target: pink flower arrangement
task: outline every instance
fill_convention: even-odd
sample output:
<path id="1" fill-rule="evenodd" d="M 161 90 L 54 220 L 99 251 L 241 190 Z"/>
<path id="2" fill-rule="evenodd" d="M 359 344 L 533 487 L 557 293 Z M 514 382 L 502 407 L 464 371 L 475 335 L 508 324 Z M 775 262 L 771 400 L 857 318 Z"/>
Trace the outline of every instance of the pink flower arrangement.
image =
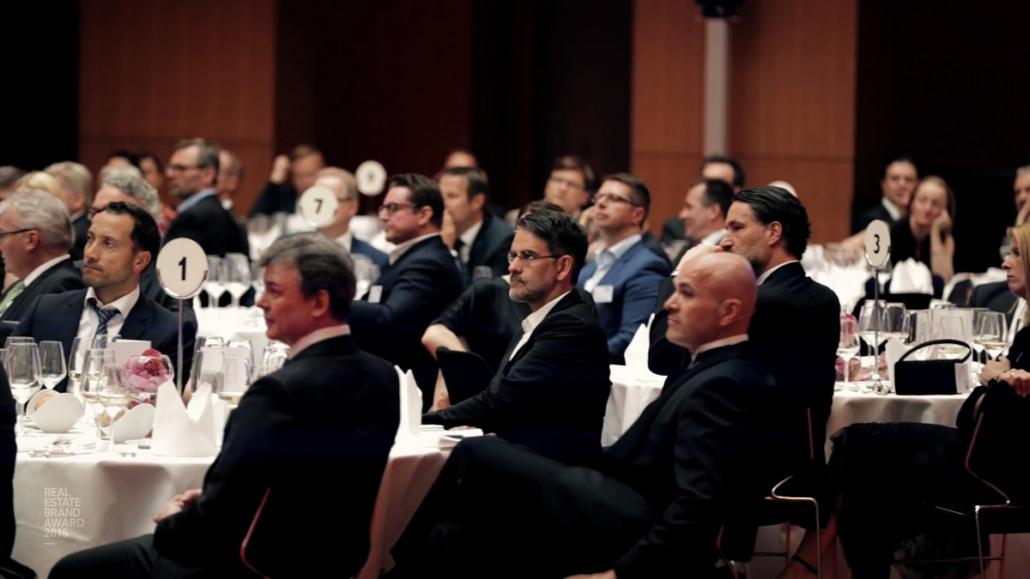
<path id="1" fill-rule="evenodd" d="M 165 366 L 162 355 L 159 351 L 151 348 L 144 351 L 142 355 L 130 358 L 122 372 L 123 379 L 126 387 L 130 393 L 144 399 L 148 399 L 155 395 L 159 386 L 170 379 L 169 373 Z"/>

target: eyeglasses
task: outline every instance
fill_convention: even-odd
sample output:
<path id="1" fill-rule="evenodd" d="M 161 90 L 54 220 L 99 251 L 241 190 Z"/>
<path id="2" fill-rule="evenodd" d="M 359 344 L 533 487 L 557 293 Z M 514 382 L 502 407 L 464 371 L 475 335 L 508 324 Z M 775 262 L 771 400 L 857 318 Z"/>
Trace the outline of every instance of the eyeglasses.
<path id="1" fill-rule="evenodd" d="M 11 231 L 0 231 L 0 241 L 8 236 L 22 233 L 31 231 L 35 228 L 24 228 L 20 229 Z"/>
<path id="2" fill-rule="evenodd" d="M 520 252 L 509 252 L 507 256 L 509 265 L 513 263 L 517 260 L 521 260 L 525 264 L 530 264 L 539 259 L 556 259 L 568 254 L 542 255 L 538 255 L 531 251 L 524 250 Z"/>
<path id="3" fill-rule="evenodd" d="M 601 193 L 595 196 L 595 203 L 599 203 L 603 201 L 610 203 L 623 203 L 635 206 L 639 206 L 630 199 L 622 197 L 612 193 Z"/>
<path id="4" fill-rule="evenodd" d="M 173 172 L 184 172 L 188 170 L 194 169 L 198 169 L 201 167 L 198 165 L 188 165 L 176 164 L 172 164 L 168 166 L 169 170 Z"/>
<path id="5" fill-rule="evenodd" d="M 559 177 L 550 177 L 549 180 L 551 182 L 558 185 L 564 185 L 569 188 L 575 190 L 581 190 L 585 188 L 583 184 L 568 179 L 564 179 Z"/>
<path id="6" fill-rule="evenodd" d="M 384 211 L 391 216 L 401 209 L 406 208 L 415 208 L 415 205 L 411 203 L 387 203 L 389 204 L 384 204 L 379 207 L 378 212 L 381 215 Z"/>

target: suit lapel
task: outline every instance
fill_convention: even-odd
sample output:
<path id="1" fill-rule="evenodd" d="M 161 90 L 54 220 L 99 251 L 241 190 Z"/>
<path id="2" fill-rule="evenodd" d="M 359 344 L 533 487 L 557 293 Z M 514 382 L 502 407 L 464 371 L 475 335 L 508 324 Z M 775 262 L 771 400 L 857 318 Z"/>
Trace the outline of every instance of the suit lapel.
<path id="1" fill-rule="evenodd" d="M 145 296 L 141 295 L 124 322 L 120 331 L 120 336 L 125 339 L 137 340 L 142 339 L 150 323 L 151 312 L 147 305 Z"/>

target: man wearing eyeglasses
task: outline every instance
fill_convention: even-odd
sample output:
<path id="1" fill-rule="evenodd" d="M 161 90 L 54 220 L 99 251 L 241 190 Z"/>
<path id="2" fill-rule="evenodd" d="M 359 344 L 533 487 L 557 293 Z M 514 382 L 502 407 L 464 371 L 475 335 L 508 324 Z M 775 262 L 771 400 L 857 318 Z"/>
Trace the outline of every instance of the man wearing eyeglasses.
<path id="1" fill-rule="evenodd" d="M 600 433 L 610 385 L 606 341 L 590 304 L 575 291 L 574 281 L 586 254 L 586 237 L 582 230 L 568 215 L 554 211 L 540 211 L 524 215 L 518 222 L 509 254 L 510 299 L 530 305 L 531 313 L 522 321 L 522 334 L 515 337 L 490 385 L 482 392 L 453 406 L 424 416 L 423 422 L 451 427 L 463 425 L 475 426 L 541 454 L 571 464 L 590 464 L 600 456 Z"/>
<path id="2" fill-rule="evenodd" d="M 640 325 L 646 323 L 658 297 L 658 289 L 671 270 L 669 264 L 645 246 L 642 240 L 643 225 L 649 210 L 650 194 L 645 184 L 634 176 L 626 173 L 618 173 L 604 177 L 596 198 L 594 217 L 604 247 L 594 262 L 586 266 L 580 274 L 577 285 L 592 295 L 597 308 L 598 319 L 608 338 L 608 350 L 612 363 L 623 363 L 625 350 Z"/>
<path id="3" fill-rule="evenodd" d="M 39 190 L 28 190 L 16 193 L 0 204 L 0 250 L 6 263 L 7 271 L 20 278 L 0 296 L 0 321 L 18 322 L 26 314 L 34 301 L 41 296 L 85 287 L 69 253 L 72 243 L 72 226 L 64 203 L 52 194 Z"/>
<path id="4" fill-rule="evenodd" d="M 349 228 L 350 221 L 358 211 L 359 204 L 357 184 L 354 175 L 347 171 L 337 167 L 327 167 L 320 170 L 316 175 L 315 185 L 327 188 L 333 192 L 338 202 L 337 210 L 333 221 L 328 225 L 320 229 L 320 233 L 331 239 L 335 240 L 351 253 L 367 257 L 381 270 L 388 265 L 388 256 L 368 243 L 355 237 Z"/>
<path id="5" fill-rule="evenodd" d="M 170 192 L 182 200 L 177 208 L 178 214 L 165 235 L 164 242 L 183 237 L 194 239 L 204 250 L 205 254 L 223 256 L 227 253 L 241 253 L 249 256 L 249 251 L 246 236 L 230 213 L 223 208 L 218 198 L 215 185 L 220 165 L 218 148 L 205 140 L 197 138 L 178 142 L 166 169 Z"/>
<path id="6" fill-rule="evenodd" d="M 386 240 L 397 245 L 389 255 L 388 264 L 363 297 L 353 306 L 350 322 L 355 337 L 362 349 L 385 358 L 403 369 L 412 371 L 423 395 L 423 411 L 427 410 L 431 402 L 437 371 L 436 362 L 421 343 L 421 336 L 432 321 L 459 296 L 462 286 L 462 279 L 458 264 L 440 237 L 440 228 L 443 217 L 443 203 L 441 193 L 435 182 L 424 176 L 410 173 L 392 176 L 387 182 L 387 192 L 379 211 L 379 217 L 383 224 Z"/>

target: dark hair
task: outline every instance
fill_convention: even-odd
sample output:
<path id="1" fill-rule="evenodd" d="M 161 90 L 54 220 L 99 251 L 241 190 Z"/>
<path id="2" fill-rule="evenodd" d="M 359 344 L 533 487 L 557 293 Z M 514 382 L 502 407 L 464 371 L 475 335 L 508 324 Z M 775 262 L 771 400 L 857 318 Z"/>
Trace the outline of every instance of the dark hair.
<path id="1" fill-rule="evenodd" d="M 721 163 L 730 165 L 733 171 L 733 186 L 740 188 L 744 187 L 746 180 L 746 175 L 742 165 L 738 160 L 730 156 L 718 155 L 708 155 L 703 158 L 701 165 L 702 171 L 705 165 L 712 164 Z"/>
<path id="2" fill-rule="evenodd" d="M 123 149 L 119 149 L 111 152 L 106 158 L 105 165 L 112 159 L 117 158 L 124 158 L 134 167 L 138 169 L 140 168 L 140 164 L 141 158 L 139 154 L 135 152 Z"/>
<path id="3" fill-rule="evenodd" d="M 708 207 L 714 204 L 718 204 L 724 218 L 728 213 L 728 209 L 734 199 L 734 192 L 730 184 L 718 179 L 703 179 L 698 182 L 704 184 L 703 204 Z"/>
<path id="4" fill-rule="evenodd" d="M 217 180 L 217 174 L 220 168 L 219 149 L 217 146 L 203 138 L 193 138 L 181 140 L 174 147 L 176 151 L 191 147 L 198 147 L 197 162 L 197 168 L 203 168 L 210 167 L 214 169 L 215 175 L 214 179 Z"/>
<path id="5" fill-rule="evenodd" d="M 536 200 L 527 204 L 520 209 L 517 216 L 519 218 L 530 213 L 542 211 L 550 211 L 563 212 L 563 209 L 559 206 L 545 200 Z"/>
<path id="6" fill-rule="evenodd" d="M 644 209 L 644 219 L 646 220 L 650 207 L 651 198 L 650 193 L 646 185 L 638 178 L 630 173 L 620 172 L 604 176 L 601 180 L 602 184 L 606 181 L 615 181 L 623 184 L 630 188 L 630 198 L 634 205 Z"/>
<path id="7" fill-rule="evenodd" d="M 545 209 L 524 214 L 517 220 L 516 229 L 526 230 L 546 242 L 551 255 L 570 255 L 574 262 L 571 283 L 575 284 L 580 271 L 584 264 L 588 244 L 585 232 L 574 219 L 562 211 L 554 211 Z"/>
<path id="8" fill-rule="evenodd" d="M 559 170 L 571 170 L 580 172 L 584 179 L 584 187 L 588 192 L 593 192 L 596 187 L 595 174 L 589 163 L 584 157 L 577 155 L 564 155 L 556 159 L 552 165 L 551 172 Z"/>
<path id="9" fill-rule="evenodd" d="M 411 173 L 393 175 L 389 178 L 386 185 L 386 191 L 393 187 L 403 187 L 409 189 L 410 193 L 409 200 L 416 209 L 422 207 L 429 207 L 433 213 L 431 221 L 438 228 L 442 225 L 443 213 L 443 200 L 438 186 L 434 181 L 423 175 Z"/>
<path id="10" fill-rule="evenodd" d="M 356 289 L 356 281 L 351 259 L 341 245 L 316 233 L 303 233 L 281 238 L 273 243 L 261 256 L 257 263 L 258 267 L 266 267 L 273 263 L 291 263 L 298 269 L 301 283 L 301 292 L 304 296 L 309 297 L 323 290 L 328 293 L 332 317 L 339 321 L 345 321 L 349 314 Z"/>
<path id="11" fill-rule="evenodd" d="M 886 177 L 887 168 L 896 163 L 906 163 L 911 165 L 916 171 L 916 177 L 919 178 L 919 173 L 918 166 L 914 160 L 914 158 L 906 154 L 890 157 L 884 167 L 884 177 Z"/>
<path id="12" fill-rule="evenodd" d="M 156 261 L 161 244 L 161 239 L 157 224 L 153 217 L 142 207 L 120 201 L 110 203 L 98 213 L 110 213 L 116 215 L 129 215 L 134 222 L 131 236 L 135 249 L 150 252 L 152 262 Z"/>
<path id="13" fill-rule="evenodd" d="M 11 187 L 26 173 L 17 167 L 8 165 L 6 166 L 0 166 L 0 187 Z"/>
<path id="14" fill-rule="evenodd" d="M 749 205 L 755 218 L 764 225 L 778 221 L 782 227 L 782 234 L 787 252 L 796 258 L 800 258 L 804 252 L 811 234 L 811 227 L 807 212 L 799 200 L 781 187 L 764 186 L 745 189 L 736 193 L 733 198 L 733 202 L 741 202 Z"/>
<path id="15" fill-rule="evenodd" d="M 159 172 L 163 173 L 163 164 L 158 156 L 151 151 L 146 149 L 142 149 L 144 150 L 139 151 L 137 156 L 140 166 L 143 161 L 149 159 L 153 160 Z"/>
<path id="16" fill-rule="evenodd" d="M 490 188 L 488 176 L 482 169 L 470 167 L 452 167 L 441 170 L 440 176 L 456 176 L 465 178 L 467 185 L 467 198 L 470 200 L 477 195 L 484 195 L 484 204 L 489 202 L 490 196 Z"/>
<path id="17" fill-rule="evenodd" d="M 322 152 L 315 146 L 308 144 L 299 144 L 292 149 L 289 154 L 288 157 L 291 162 L 312 155 L 322 155 Z"/>

